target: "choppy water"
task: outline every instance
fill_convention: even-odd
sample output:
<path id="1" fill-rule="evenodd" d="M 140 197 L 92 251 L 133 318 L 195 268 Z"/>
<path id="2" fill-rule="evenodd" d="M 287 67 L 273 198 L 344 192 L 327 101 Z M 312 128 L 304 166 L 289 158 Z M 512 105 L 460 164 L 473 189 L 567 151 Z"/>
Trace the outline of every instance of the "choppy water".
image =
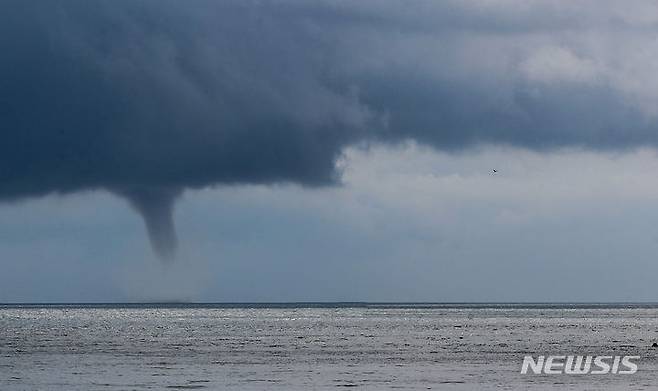
<path id="1" fill-rule="evenodd" d="M 658 340 L 658 307 L 625 305 L 612 306 L 422 305 L 345 305 L 212 306 L 193 306 L 0 306 L 0 390 L 139 390 L 143 389 L 302 390 L 354 388 L 361 389 L 447 389 L 466 390 L 489 389 L 658 389 L 658 350 L 650 346 Z M 520 375 L 521 358 L 527 354 L 638 355 L 639 371 L 632 375 Z"/>

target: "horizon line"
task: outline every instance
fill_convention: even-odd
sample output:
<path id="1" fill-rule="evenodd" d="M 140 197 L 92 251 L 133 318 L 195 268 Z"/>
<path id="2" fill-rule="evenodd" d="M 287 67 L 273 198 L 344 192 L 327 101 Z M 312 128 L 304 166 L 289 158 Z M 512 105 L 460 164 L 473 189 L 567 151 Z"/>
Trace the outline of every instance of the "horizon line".
<path id="1" fill-rule="evenodd" d="M 304 308 L 305 306 L 311 308 L 351 307 L 356 308 L 381 307 L 442 307 L 446 308 L 455 307 L 478 307 L 482 308 L 491 307 L 596 307 L 602 308 L 623 306 L 640 307 L 658 307 L 658 301 L 607 301 L 603 302 L 585 301 L 491 301 L 448 301 L 444 302 L 424 301 L 292 301 L 234 301 L 218 302 L 212 301 L 208 302 L 200 301 L 148 301 L 100 302 L 91 301 L 87 302 L 0 302 L 0 307 L 84 307 L 121 306 L 180 307 L 209 306 L 238 308 L 243 307 Z"/>

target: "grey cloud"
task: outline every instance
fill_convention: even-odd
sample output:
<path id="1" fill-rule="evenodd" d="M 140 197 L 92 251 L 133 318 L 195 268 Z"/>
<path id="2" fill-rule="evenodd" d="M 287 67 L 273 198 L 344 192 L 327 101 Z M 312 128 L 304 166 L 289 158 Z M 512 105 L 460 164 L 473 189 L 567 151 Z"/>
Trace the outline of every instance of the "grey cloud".
<path id="1" fill-rule="evenodd" d="M 294 182 L 308 186 L 332 185 L 340 178 L 334 163 L 346 146 L 361 142 L 395 142 L 412 138 L 442 150 L 456 150 L 483 143 L 507 144 L 541 150 L 567 146 L 614 149 L 657 144 L 654 102 L 658 104 L 657 80 L 652 67 L 658 57 L 658 46 L 649 36 L 658 24 L 645 9 L 651 3 L 637 3 L 631 8 L 597 2 L 572 4 L 556 3 L 373 2 L 141 1 L 72 1 L 50 2 L 9 0 L 0 6 L 0 199 L 6 200 L 100 188 L 126 197 L 144 219 L 156 253 L 169 257 L 176 243 L 171 212 L 176 198 L 185 189 L 227 184 Z"/>

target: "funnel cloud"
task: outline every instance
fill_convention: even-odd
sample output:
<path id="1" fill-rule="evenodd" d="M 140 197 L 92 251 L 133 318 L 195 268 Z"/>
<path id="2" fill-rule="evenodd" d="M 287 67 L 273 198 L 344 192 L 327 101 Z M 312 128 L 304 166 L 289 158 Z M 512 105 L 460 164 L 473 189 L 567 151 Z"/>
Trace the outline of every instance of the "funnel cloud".
<path id="1" fill-rule="evenodd" d="M 177 245 L 177 237 L 173 219 L 174 205 L 176 198 L 180 195 L 180 191 L 169 189 L 148 188 L 134 188 L 116 192 L 127 199 L 131 205 L 143 218 L 153 251 L 163 260 L 170 261 L 174 258 Z"/>
<path id="2" fill-rule="evenodd" d="M 658 44 L 649 33 L 658 21 L 643 9 L 656 7 L 647 1 L 643 7 L 627 7 L 617 2 L 433 2 L 314 2 L 198 1 L 193 3 L 165 0 L 132 2 L 67 0 L 55 2 L 7 0 L 0 5 L 0 200 L 7 201 L 100 188 L 122 196 L 142 215 L 154 250 L 162 259 L 172 259 L 176 246 L 173 212 L 175 201 L 185 190 L 226 185 L 290 183 L 316 187 L 336 184 L 341 180 L 336 164 L 346 146 L 414 140 L 443 151 L 460 151 L 483 144 L 505 144 L 544 152 L 565 147 L 607 151 L 657 145 L 658 79 L 653 65 L 658 57 Z"/>

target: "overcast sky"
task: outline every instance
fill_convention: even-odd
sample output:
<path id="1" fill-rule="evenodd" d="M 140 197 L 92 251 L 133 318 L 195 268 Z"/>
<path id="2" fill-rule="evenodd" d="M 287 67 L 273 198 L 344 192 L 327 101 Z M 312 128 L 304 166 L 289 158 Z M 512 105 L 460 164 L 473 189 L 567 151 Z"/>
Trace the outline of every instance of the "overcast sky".
<path id="1" fill-rule="evenodd" d="M 652 2 L 562 1 L 399 2 L 211 1 L 73 1 L 51 2 L 9 0 L 0 7 L 0 302 L 185 300 L 210 301 L 655 301 L 658 295 L 656 251 L 658 247 L 658 181 L 658 5 Z"/>

